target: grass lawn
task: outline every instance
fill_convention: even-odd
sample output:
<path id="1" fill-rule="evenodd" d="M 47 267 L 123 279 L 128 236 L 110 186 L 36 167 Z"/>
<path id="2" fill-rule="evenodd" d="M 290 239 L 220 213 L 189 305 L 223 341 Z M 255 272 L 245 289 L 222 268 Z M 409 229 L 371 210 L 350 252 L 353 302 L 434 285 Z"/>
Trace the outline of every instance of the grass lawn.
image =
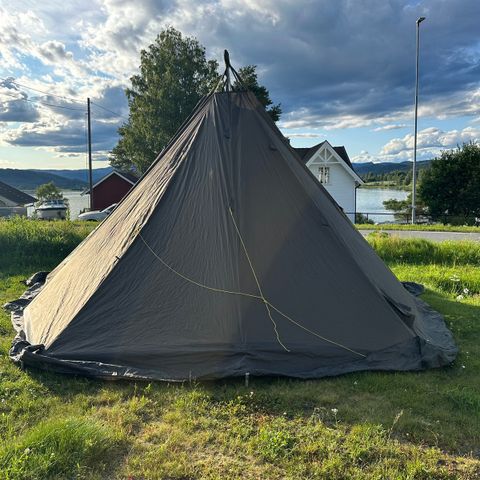
<path id="1" fill-rule="evenodd" d="M 33 370 L 24 371 L 12 364 L 7 356 L 13 334 L 8 314 L 0 312 L 0 479 L 176 479 L 479 479 L 480 472 L 480 244 L 458 243 L 432 244 L 424 241 L 392 239 L 374 236 L 369 239 L 400 279 L 422 281 L 428 289 L 423 298 L 444 314 L 460 348 L 459 358 L 452 367 L 415 373 L 359 373 L 312 381 L 272 378 L 252 378 L 248 387 L 239 379 L 191 384 L 107 382 L 64 376 Z M 71 222 L 45 223 L 28 221 L 0 222 L 0 304 L 18 297 L 25 289 L 22 281 L 36 270 L 53 268 L 94 226 Z"/>
<path id="2" fill-rule="evenodd" d="M 380 224 L 376 225 L 372 224 L 356 224 L 356 228 L 360 230 L 403 230 L 426 231 L 461 232 L 467 232 L 480 233 L 480 227 L 476 226 L 461 225 L 425 224 Z"/>

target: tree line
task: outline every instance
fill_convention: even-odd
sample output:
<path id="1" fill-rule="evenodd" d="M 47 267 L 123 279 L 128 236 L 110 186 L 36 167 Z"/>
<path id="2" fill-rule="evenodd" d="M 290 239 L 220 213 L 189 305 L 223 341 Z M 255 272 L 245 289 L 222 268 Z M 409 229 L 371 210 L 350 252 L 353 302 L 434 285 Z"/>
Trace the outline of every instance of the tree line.
<path id="1" fill-rule="evenodd" d="M 379 182 L 388 183 L 400 187 L 407 186 L 411 184 L 412 177 L 412 173 L 398 170 L 394 170 L 394 171 L 386 173 L 377 173 L 369 172 L 362 175 L 362 177 L 365 183 Z"/>
<path id="2" fill-rule="evenodd" d="M 407 171 L 403 170 L 394 170 L 390 172 L 380 173 L 369 172 L 362 174 L 362 178 L 365 183 L 381 182 L 385 183 L 389 183 L 396 186 L 401 187 L 406 187 L 411 185 L 412 179 L 412 171 L 410 170 Z M 419 176 L 423 171 L 423 169 L 418 171 Z"/>

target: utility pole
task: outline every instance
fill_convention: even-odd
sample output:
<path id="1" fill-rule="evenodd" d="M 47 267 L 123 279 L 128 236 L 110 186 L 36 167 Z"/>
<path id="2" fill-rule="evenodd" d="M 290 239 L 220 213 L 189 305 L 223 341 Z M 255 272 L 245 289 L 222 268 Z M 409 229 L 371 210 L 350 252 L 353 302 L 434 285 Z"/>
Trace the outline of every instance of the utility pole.
<path id="1" fill-rule="evenodd" d="M 91 137 L 91 119 L 90 102 L 90 98 L 87 98 L 87 113 L 88 135 L 88 154 L 89 176 L 89 193 L 90 191 L 89 200 L 89 205 L 90 211 L 93 210 L 93 192 L 92 169 L 92 160 Z"/>
<path id="2" fill-rule="evenodd" d="M 417 128 L 418 106 L 419 78 L 419 31 L 420 23 L 425 20 L 425 17 L 419 17 L 416 22 L 416 72 L 415 95 L 414 122 L 414 142 L 413 161 L 412 184 L 412 212 L 411 223 L 414 224 L 416 223 L 416 167 L 417 145 Z"/>

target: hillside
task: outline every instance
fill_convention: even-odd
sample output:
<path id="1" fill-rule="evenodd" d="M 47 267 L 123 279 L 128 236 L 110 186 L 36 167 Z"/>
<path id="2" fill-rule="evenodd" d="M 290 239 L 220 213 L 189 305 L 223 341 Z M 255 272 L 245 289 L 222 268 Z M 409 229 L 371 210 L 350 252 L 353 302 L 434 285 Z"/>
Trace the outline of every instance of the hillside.
<path id="1" fill-rule="evenodd" d="M 79 180 L 85 183 L 88 183 L 88 169 L 83 169 L 69 170 L 65 169 L 57 170 L 53 169 L 43 170 L 38 170 L 38 169 L 34 171 L 43 173 L 45 172 L 60 176 L 72 180 Z M 114 169 L 111 167 L 106 167 L 102 168 L 93 168 L 92 173 L 93 181 L 94 183 L 112 171 Z"/>
<path id="2" fill-rule="evenodd" d="M 77 179 L 66 178 L 48 171 L 11 169 L 0 169 L 0 181 L 1 181 L 21 190 L 35 190 L 40 185 L 53 181 L 55 185 L 62 189 L 76 190 L 80 190 L 86 187 L 87 182 Z"/>
<path id="3" fill-rule="evenodd" d="M 412 162 L 408 161 L 397 163 L 387 162 L 375 163 L 371 162 L 359 163 L 354 163 L 353 167 L 356 173 L 360 175 L 364 175 L 370 173 L 377 175 L 383 174 L 390 173 L 394 171 L 402 171 L 404 172 L 412 170 Z M 428 167 L 432 160 L 426 160 L 417 162 L 417 167 L 419 170 Z"/>
<path id="4" fill-rule="evenodd" d="M 36 169 L 23 170 L 21 169 L 0 169 L 0 180 L 8 184 L 21 190 L 35 190 L 38 186 L 53 181 L 60 189 L 77 190 L 83 190 L 88 184 L 88 169 L 82 169 L 73 170 L 61 169 L 57 170 L 53 169 L 44 170 Z M 101 168 L 93 169 L 92 175 L 94 183 L 112 171 L 112 167 Z"/>

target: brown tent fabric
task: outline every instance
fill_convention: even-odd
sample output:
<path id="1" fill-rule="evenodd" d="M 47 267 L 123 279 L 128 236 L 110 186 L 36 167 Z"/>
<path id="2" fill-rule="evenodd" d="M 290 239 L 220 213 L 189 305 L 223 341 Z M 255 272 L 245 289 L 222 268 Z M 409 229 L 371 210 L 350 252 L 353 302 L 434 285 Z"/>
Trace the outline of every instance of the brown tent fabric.
<path id="1" fill-rule="evenodd" d="M 456 356 L 456 346 L 440 315 L 409 293 L 388 269 L 303 164 L 251 92 L 221 92 L 205 98 L 168 147 L 115 210 L 95 231 L 30 293 L 27 303 L 14 312 L 18 335 L 10 355 L 15 361 L 61 371 L 104 377 L 127 377 L 175 380 L 245 375 L 278 375 L 312 378 L 360 370 L 412 370 L 449 364 Z"/>

